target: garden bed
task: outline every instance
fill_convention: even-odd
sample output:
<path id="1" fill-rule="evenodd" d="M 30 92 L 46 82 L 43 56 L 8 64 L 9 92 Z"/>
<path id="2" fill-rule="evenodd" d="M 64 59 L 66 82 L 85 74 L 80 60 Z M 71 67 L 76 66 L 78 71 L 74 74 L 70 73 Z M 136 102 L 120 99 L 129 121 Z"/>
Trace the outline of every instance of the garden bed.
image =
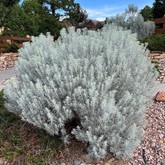
<path id="1" fill-rule="evenodd" d="M 133 159 L 121 161 L 117 159 L 111 155 L 107 156 L 105 160 L 93 160 L 89 158 L 86 151 L 87 145 L 86 143 L 82 143 L 74 139 L 72 139 L 70 144 L 64 147 L 63 143 L 59 139 L 58 137 L 54 137 L 49 135 L 45 132 L 27 123 L 22 121 L 17 117 L 13 114 L 6 111 L 0 101 L 0 114 L 1 120 L 0 129 L 0 164 L 6 165 L 8 164 L 13 165 L 22 164 L 24 165 L 33 164 L 64 165 L 121 165 L 143 165 L 147 164 L 154 165 L 165 165 L 165 129 L 164 124 L 165 120 L 165 102 L 153 102 L 147 110 L 146 114 L 147 122 L 144 127 L 145 129 L 143 138 L 141 143 L 134 153 Z M 14 63 L 17 59 L 18 55 L 14 54 L 15 58 L 13 61 L 13 65 L 9 65 L 13 58 L 9 57 L 13 54 L 8 54 L 6 59 L 7 67 L 2 67 L 2 71 L 10 67 L 14 66 Z M 157 57 L 161 55 L 152 55 L 152 60 L 157 59 L 158 62 L 162 59 Z M 165 65 L 163 65 L 163 69 L 165 72 Z"/>
<path id="2" fill-rule="evenodd" d="M 94 160 L 90 159 L 86 152 L 86 148 L 87 144 L 79 142 L 73 138 L 70 144 L 64 147 L 63 143 L 56 137 L 52 137 L 45 132 L 27 123 L 23 122 L 17 117 L 15 115 L 8 112 L 4 109 L 0 108 L 0 114 L 7 122 L 1 122 L 0 129 L 0 163 L 4 165 L 6 164 L 15 165 L 22 164 L 26 165 L 30 164 L 57 165 L 115 165 L 143 165 L 147 164 L 154 165 L 165 165 L 165 131 L 164 123 L 165 113 L 165 103 L 152 102 L 154 103 L 147 109 L 146 118 L 147 116 L 147 122 L 144 133 L 143 139 L 140 145 L 134 153 L 133 159 L 121 161 L 112 156 L 114 155 L 109 155 L 106 159 L 102 160 Z"/>

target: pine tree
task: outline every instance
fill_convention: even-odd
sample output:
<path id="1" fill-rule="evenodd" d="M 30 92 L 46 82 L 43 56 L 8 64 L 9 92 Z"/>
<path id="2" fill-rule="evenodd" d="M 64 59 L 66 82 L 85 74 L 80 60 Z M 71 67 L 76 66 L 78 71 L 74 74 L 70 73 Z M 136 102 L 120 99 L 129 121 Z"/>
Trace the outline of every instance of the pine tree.
<path id="1" fill-rule="evenodd" d="M 148 6 L 146 6 L 142 9 L 141 9 L 140 13 L 143 17 L 145 22 L 146 21 L 153 19 L 153 12 L 151 7 L 147 5 Z"/>
<path id="2" fill-rule="evenodd" d="M 165 1 L 163 0 L 155 0 L 155 3 L 154 1 L 152 10 L 153 14 L 153 18 L 160 18 L 164 16 L 165 14 Z"/>
<path id="3" fill-rule="evenodd" d="M 142 135 L 144 125 L 145 117 L 146 102 L 148 98 L 147 94 L 155 78 L 153 71 L 153 66 L 148 58 L 148 52 L 145 46 L 140 44 L 135 35 L 128 31 L 124 31 L 121 27 L 117 27 L 113 25 L 106 25 L 101 31 L 89 31 L 85 29 L 75 31 L 73 27 L 67 30 L 63 29 L 61 32 L 61 36 L 55 43 L 52 36 L 48 35 L 46 36 L 42 35 L 32 39 L 32 43 L 25 43 L 25 47 L 20 50 L 20 57 L 16 66 L 17 74 L 17 80 L 11 80 L 6 87 L 4 91 L 5 97 L 7 101 L 5 104 L 8 110 L 20 116 L 24 120 L 40 128 L 44 129 L 52 135 L 60 135 L 66 144 L 69 141 L 70 135 L 75 136 L 78 140 L 89 143 L 88 152 L 91 157 L 98 158 L 104 158 L 108 153 L 112 153 L 120 158 L 131 157 L 133 152 L 140 142 Z M 76 121 L 76 127 L 71 128 L 71 130 L 66 129 L 68 123 Z"/>

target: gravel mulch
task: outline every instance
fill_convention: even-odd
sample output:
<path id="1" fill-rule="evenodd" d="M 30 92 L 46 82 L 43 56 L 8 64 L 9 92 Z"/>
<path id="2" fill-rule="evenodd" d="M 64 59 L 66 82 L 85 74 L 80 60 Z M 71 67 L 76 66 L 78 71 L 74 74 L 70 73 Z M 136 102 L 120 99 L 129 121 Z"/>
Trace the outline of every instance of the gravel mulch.
<path id="1" fill-rule="evenodd" d="M 165 165 L 165 103 L 159 102 L 154 102 L 147 111 L 147 126 L 144 133 L 143 139 L 140 146 L 137 149 L 134 154 L 134 156 L 132 160 L 128 162 L 128 165 Z"/>
<path id="2" fill-rule="evenodd" d="M 147 123 L 144 131 L 144 135 L 142 141 L 140 145 L 136 150 L 132 159 L 123 161 L 118 160 L 111 156 L 107 157 L 106 160 L 91 160 L 88 156 L 86 152 L 86 145 L 75 140 L 62 151 L 56 158 L 56 159 L 52 160 L 52 165 L 165 165 L 165 103 L 161 102 L 153 102 L 151 106 L 147 109 L 146 115 Z"/>

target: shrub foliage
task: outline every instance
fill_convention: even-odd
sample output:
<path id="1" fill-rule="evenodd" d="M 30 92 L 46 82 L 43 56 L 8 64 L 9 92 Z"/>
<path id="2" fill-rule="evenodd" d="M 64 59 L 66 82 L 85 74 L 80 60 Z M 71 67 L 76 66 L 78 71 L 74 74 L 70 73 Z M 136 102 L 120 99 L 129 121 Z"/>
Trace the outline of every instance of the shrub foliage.
<path id="1" fill-rule="evenodd" d="M 165 51 L 165 34 L 158 34 L 154 35 L 147 37 L 140 41 L 143 43 L 148 43 L 147 46 L 148 49 L 152 51 Z"/>
<path id="2" fill-rule="evenodd" d="M 117 14 L 117 15 L 113 17 L 107 18 L 107 23 L 114 23 L 119 26 L 123 27 L 124 29 L 128 29 L 132 31 L 133 33 L 137 33 L 137 35 L 138 39 L 142 39 L 153 34 L 155 29 L 155 23 L 151 21 L 144 21 L 144 20 L 143 16 L 139 13 L 138 14 L 138 9 L 137 7 L 133 5 L 129 5 L 125 12 L 126 13 L 121 14 Z"/>
<path id="3" fill-rule="evenodd" d="M 12 43 L 12 44 L 7 45 L 7 47 L 5 48 L 7 52 L 11 52 L 15 53 L 18 52 L 19 47 L 16 43 Z"/>
<path id="4" fill-rule="evenodd" d="M 88 152 L 91 157 L 100 158 L 105 157 L 108 153 L 112 153 L 120 158 L 131 157 L 132 153 L 140 142 L 144 125 L 146 103 L 148 90 L 155 77 L 152 71 L 153 67 L 147 56 L 148 52 L 145 46 L 139 44 L 135 35 L 129 31 L 125 31 L 121 28 L 113 25 L 108 25 L 99 31 L 89 31 L 85 29 L 75 31 L 74 27 L 67 30 L 63 29 L 61 32 L 61 36 L 55 43 L 52 36 L 48 35 L 46 36 L 42 35 L 32 39 L 32 43 L 25 43 L 25 47 L 20 50 L 20 57 L 17 66 L 17 80 L 12 80 L 5 89 L 4 93 L 7 100 L 6 105 L 9 111 L 13 112 L 18 115 L 24 120 L 35 125 L 40 128 L 44 129 L 52 135 L 58 135 L 62 137 L 65 143 L 69 142 L 69 137 L 74 136 L 79 140 L 88 143 Z M 67 124 L 71 123 L 76 120 L 76 124 L 69 130 Z"/>

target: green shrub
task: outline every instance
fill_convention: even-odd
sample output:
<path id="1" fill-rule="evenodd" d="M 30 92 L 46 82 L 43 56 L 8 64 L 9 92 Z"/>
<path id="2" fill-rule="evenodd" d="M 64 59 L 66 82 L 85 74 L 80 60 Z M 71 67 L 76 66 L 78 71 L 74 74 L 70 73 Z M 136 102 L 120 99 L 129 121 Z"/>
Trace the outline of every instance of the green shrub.
<path id="1" fill-rule="evenodd" d="M 154 35 L 147 37 L 142 40 L 141 39 L 141 43 L 148 43 L 147 48 L 152 51 L 165 51 L 165 34 L 154 34 Z"/>
<path id="2" fill-rule="evenodd" d="M 2 121 L 3 123 L 5 121 L 3 113 L 5 108 L 5 106 L 4 108 L 5 100 L 3 96 L 4 96 L 3 91 L 2 89 L 0 92 L 0 125 Z"/>
<path id="3" fill-rule="evenodd" d="M 0 93 L 0 108 L 4 108 L 4 104 L 5 100 L 3 97 L 3 90 L 1 90 Z"/>
<path id="4" fill-rule="evenodd" d="M 75 138 L 88 144 L 88 152 L 91 157 L 102 158 L 111 153 L 120 158 L 131 157 L 133 152 L 140 142 L 143 130 L 145 117 L 146 104 L 148 93 L 152 84 L 156 78 L 153 72 L 153 65 L 148 58 L 148 52 L 144 46 L 139 44 L 135 34 L 132 34 L 131 31 L 125 31 L 120 27 L 108 25 L 99 31 L 92 31 L 85 29 L 75 31 L 75 27 L 67 30 L 63 29 L 61 32 L 61 36 L 55 43 L 52 36 L 48 35 L 46 36 L 42 35 L 32 39 L 32 43 L 25 43 L 25 47 L 19 50 L 20 56 L 17 65 L 17 76 L 18 80 L 12 80 L 7 85 L 4 91 L 5 97 L 7 101 L 5 104 L 9 111 L 21 116 L 22 120 L 29 122 L 40 128 L 44 129 L 52 135 L 60 135 L 66 144 L 71 136 L 75 136 Z"/>

